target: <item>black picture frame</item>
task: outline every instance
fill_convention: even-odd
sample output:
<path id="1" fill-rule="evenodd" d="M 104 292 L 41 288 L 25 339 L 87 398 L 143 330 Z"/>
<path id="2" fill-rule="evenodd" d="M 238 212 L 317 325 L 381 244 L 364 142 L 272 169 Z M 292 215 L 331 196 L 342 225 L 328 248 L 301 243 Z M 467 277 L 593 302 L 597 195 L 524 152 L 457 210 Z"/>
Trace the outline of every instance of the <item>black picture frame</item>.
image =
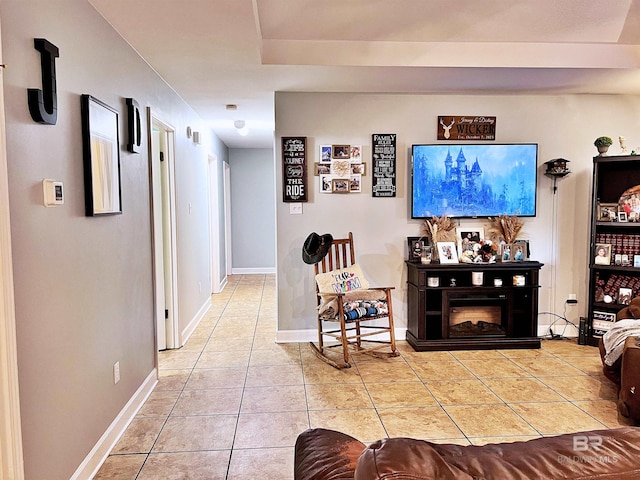
<path id="1" fill-rule="evenodd" d="M 407 237 L 408 253 L 408 261 L 413 262 L 421 262 L 422 247 L 431 245 L 427 237 Z M 419 244 L 419 247 L 416 247 L 416 244 Z"/>
<path id="2" fill-rule="evenodd" d="M 121 178 L 120 171 L 119 116 L 118 111 L 91 95 L 85 94 L 81 96 L 82 131 L 85 191 L 85 207 L 87 216 L 96 216 L 122 214 Z"/>

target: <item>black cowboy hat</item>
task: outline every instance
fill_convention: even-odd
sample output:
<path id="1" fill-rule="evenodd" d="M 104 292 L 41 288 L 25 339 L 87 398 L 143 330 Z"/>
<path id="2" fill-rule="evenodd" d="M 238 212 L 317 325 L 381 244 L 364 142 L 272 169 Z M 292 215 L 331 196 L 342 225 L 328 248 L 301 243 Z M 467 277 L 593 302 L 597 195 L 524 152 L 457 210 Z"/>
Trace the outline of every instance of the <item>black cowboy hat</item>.
<path id="1" fill-rule="evenodd" d="M 329 250 L 333 241 L 333 238 L 331 234 L 326 234 L 321 236 L 314 232 L 313 232 L 305 240 L 302 250 L 302 258 L 305 263 L 310 264 L 315 264 L 322 260 Z"/>

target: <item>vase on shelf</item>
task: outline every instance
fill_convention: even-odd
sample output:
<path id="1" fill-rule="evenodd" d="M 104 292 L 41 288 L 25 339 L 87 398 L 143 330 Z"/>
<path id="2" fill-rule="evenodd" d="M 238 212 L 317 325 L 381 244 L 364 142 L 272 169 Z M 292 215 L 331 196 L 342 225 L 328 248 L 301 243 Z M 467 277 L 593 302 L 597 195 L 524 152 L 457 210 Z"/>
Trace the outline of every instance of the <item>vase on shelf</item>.
<path id="1" fill-rule="evenodd" d="M 609 147 L 610 146 L 605 145 L 597 147 L 598 153 L 599 151 L 599 156 L 606 156 L 607 151 L 608 152 Z"/>

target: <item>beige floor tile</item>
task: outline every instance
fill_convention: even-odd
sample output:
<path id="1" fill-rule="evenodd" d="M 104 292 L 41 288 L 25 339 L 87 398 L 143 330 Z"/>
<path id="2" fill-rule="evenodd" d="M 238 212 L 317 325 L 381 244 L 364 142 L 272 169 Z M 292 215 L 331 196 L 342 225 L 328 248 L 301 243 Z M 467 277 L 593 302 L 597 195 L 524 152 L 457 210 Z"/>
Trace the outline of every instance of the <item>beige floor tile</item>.
<path id="1" fill-rule="evenodd" d="M 240 413 L 234 445 L 234 449 L 282 447 L 293 447 L 299 433 L 309 428 L 309 421 L 307 412 L 299 412 L 257 413 Z"/>
<path id="2" fill-rule="evenodd" d="M 226 368 L 235 367 L 245 367 L 249 365 L 250 350 L 245 351 L 227 352 L 203 351 L 200 358 L 194 368 L 211 368 L 228 367 Z"/>
<path id="3" fill-rule="evenodd" d="M 309 416 L 311 428 L 326 428 L 340 431 L 357 439 L 365 443 L 369 443 L 387 436 L 383 426 L 375 410 L 371 409 L 365 410 L 326 410 L 310 411 Z"/>
<path id="4" fill-rule="evenodd" d="M 244 389 L 241 408 L 242 413 L 302 411 L 306 411 L 307 408 L 304 385 L 280 385 L 276 386 L 248 387 Z"/>
<path id="5" fill-rule="evenodd" d="M 497 403 L 502 403 L 502 400 L 489 390 L 483 383 L 478 380 L 468 379 L 467 380 L 461 379 L 462 380 L 434 381 L 428 383 L 428 388 L 440 404 L 445 405 L 467 405 Z"/>
<path id="6" fill-rule="evenodd" d="M 149 453 L 162 428 L 166 421 L 165 417 L 152 417 L 146 418 L 142 417 L 138 417 L 133 419 L 112 451 L 113 454 L 132 453 Z"/>
<path id="7" fill-rule="evenodd" d="M 184 390 L 181 394 L 172 412 L 172 416 L 206 415 L 227 414 L 235 414 L 239 413 L 241 400 L 243 395 L 243 388 L 219 388 L 208 390 Z"/>
<path id="8" fill-rule="evenodd" d="M 141 468 L 147 457 L 147 454 L 135 454 L 133 455 L 110 455 L 97 473 L 93 478 L 93 480 L 135 480 Z"/>
<path id="9" fill-rule="evenodd" d="M 473 445 L 481 445 L 492 444 L 505 443 L 522 442 L 543 437 L 540 435 L 523 436 L 521 435 L 515 435 L 513 436 L 484 437 L 472 437 L 469 439 Z"/>
<path id="10" fill-rule="evenodd" d="M 190 390 L 202 389 L 244 387 L 247 371 L 246 367 L 237 367 L 235 368 L 223 368 L 201 369 L 194 369 L 184 388 Z"/>
<path id="11" fill-rule="evenodd" d="M 498 378 L 521 377 L 529 376 L 529 373 L 522 369 L 511 360 L 504 357 L 500 359 L 460 360 L 462 364 L 466 366 L 471 372 L 480 378 Z"/>
<path id="12" fill-rule="evenodd" d="M 617 406 L 617 400 L 592 400 L 590 401 L 581 401 L 573 402 L 573 404 L 593 417 L 597 420 L 605 425 L 609 428 L 618 428 L 618 427 L 631 425 L 634 423 L 628 419 L 621 416 L 618 411 Z"/>
<path id="13" fill-rule="evenodd" d="M 319 360 L 318 363 L 312 364 L 305 364 L 303 367 L 303 373 L 305 384 L 347 383 L 362 383 L 363 381 L 357 368 L 355 367 L 344 369 L 337 369 Z"/>
<path id="14" fill-rule="evenodd" d="M 207 336 L 197 337 L 191 337 L 185 345 L 181 348 L 181 352 L 201 352 L 206 344 L 208 339 L 208 334 Z M 209 330 L 209 334 L 212 332 Z"/>
<path id="15" fill-rule="evenodd" d="M 488 379 L 484 380 L 485 384 L 506 403 L 539 402 L 554 402 L 566 400 L 564 398 L 535 378 L 529 377 L 521 378 Z"/>
<path id="16" fill-rule="evenodd" d="M 403 361 L 399 362 L 384 363 L 380 362 L 370 362 L 358 364 L 358 369 L 362 378 L 365 383 L 381 383 L 398 382 L 417 381 L 418 377 L 411 367 Z"/>
<path id="17" fill-rule="evenodd" d="M 175 391 L 164 391 L 152 392 L 137 414 L 138 417 L 157 417 L 168 416 L 171 412 L 180 394 L 180 391 Z"/>
<path id="18" fill-rule="evenodd" d="M 437 406 L 436 400 L 422 382 L 398 382 L 396 383 L 367 383 L 366 387 L 376 408 L 400 407 Z"/>
<path id="19" fill-rule="evenodd" d="M 572 339 L 566 340 L 557 341 L 547 340 L 542 342 L 542 349 L 543 349 L 555 355 L 562 356 L 578 356 L 585 355 L 587 356 L 598 355 L 598 351 L 596 347 L 584 345 L 578 345 L 576 339 Z"/>
<path id="20" fill-rule="evenodd" d="M 220 451 L 178 452 L 151 454 L 145 463 L 137 480 L 177 480 L 190 479 L 225 480 L 226 478 L 230 454 L 230 450 Z"/>
<path id="21" fill-rule="evenodd" d="M 301 364 L 301 360 L 299 347 L 297 344 L 293 345 L 276 345 L 272 348 L 261 350 L 254 349 L 251 353 L 251 358 L 249 364 L 251 366 L 284 365 Z"/>
<path id="22" fill-rule="evenodd" d="M 152 452 L 167 452 L 213 450 L 231 449 L 237 421 L 237 415 L 216 415 L 210 416 L 169 417 L 153 448 Z"/>
<path id="23" fill-rule="evenodd" d="M 309 410 L 346 409 L 365 409 L 374 408 L 366 388 L 363 384 L 311 384 L 306 386 L 306 390 L 307 402 Z"/>
<path id="24" fill-rule="evenodd" d="M 514 435 L 537 435 L 538 433 L 525 421 L 506 405 L 492 404 L 494 405 L 474 405 L 476 406 L 458 405 L 444 406 L 445 411 L 449 414 L 452 419 L 467 437 L 480 437 Z"/>
<path id="25" fill-rule="evenodd" d="M 159 369 L 188 369 L 193 368 L 198 360 L 200 353 L 198 352 L 184 352 L 176 350 L 168 350 L 159 352 Z"/>
<path id="26" fill-rule="evenodd" d="M 568 402 L 559 402 L 557 403 L 528 403 L 512 404 L 511 407 L 540 433 L 543 435 L 552 435 L 590 430 L 595 429 L 602 429 L 606 426 L 574 405 Z"/>
<path id="27" fill-rule="evenodd" d="M 434 361 L 418 363 L 412 363 L 411 366 L 422 381 L 429 381 L 455 379 L 472 379 L 476 377 L 462 364 L 457 360 L 451 361 Z"/>
<path id="28" fill-rule="evenodd" d="M 547 358 L 514 358 L 513 361 L 522 368 L 531 374 L 538 377 L 584 375 L 584 373 L 562 359 L 554 357 Z"/>
<path id="29" fill-rule="evenodd" d="M 428 440 L 438 438 L 445 438 L 449 439 L 454 438 L 463 439 L 464 435 L 456 425 L 440 406 L 435 407 L 387 408 L 378 410 L 379 415 L 386 430 L 388 435 L 392 437 L 408 437 Z"/>
<path id="30" fill-rule="evenodd" d="M 534 357 L 538 358 L 545 357 L 550 357 L 553 355 L 551 353 L 545 350 L 541 349 L 502 349 L 498 351 L 503 355 L 508 358 L 513 358 Z"/>
<path id="31" fill-rule="evenodd" d="M 158 383 L 153 391 L 176 390 L 182 390 L 184 387 L 191 373 L 192 369 L 179 369 L 177 370 L 159 370 L 159 376 Z"/>
<path id="32" fill-rule="evenodd" d="M 300 385 L 304 384 L 304 379 L 301 365 L 296 364 L 294 365 L 260 366 L 249 366 L 246 376 L 246 386 L 251 387 L 277 385 Z"/>
<path id="33" fill-rule="evenodd" d="M 401 351 L 401 355 L 409 364 L 421 362 L 449 361 L 453 361 L 454 359 L 453 355 L 449 352 L 445 351 L 432 351 L 418 352 L 414 351 L 409 345 L 410 351 Z"/>
<path id="34" fill-rule="evenodd" d="M 583 372 L 589 375 L 601 375 L 603 370 L 603 364 L 599 356 L 593 356 L 575 356 L 577 357 L 568 356 L 562 357 L 563 360 Z"/>
<path id="35" fill-rule="evenodd" d="M 503 359 L 504 357 L 499 351 L 495 350 L 459 350 L 455 351 L 450 352 L 453 357 L 459 360 L 489 359 Z"/>
<path id="36" fill-rule="evenodd" d="M 543 377 L 539 380 L 570 401 L 586 400 L 613 399 L 617 398 L 617 392 L 615 386 L 610 382 L 604 383 L 597 379 L 586 375 L 581 376 L 559 377 Z"/>
<path id="37" fill-rule="evenodd" d="M 246 450 L 240 449 L 233 450 L 231 458 L 227 480 L 255 480 L 256 478 L 286 480 L 293 480 L 294 476 L 294 449 L 290 447 L 274 448 L 250 449 Z"/>
<path id="38" fill-rule="evenodd" d="M 251 350 L 253 345 L 253 339 L 237 338 L 226 338 L 217 336 L 211 338 L 204 347 L 204 352 L 233 352 L 247 350 Z"/>

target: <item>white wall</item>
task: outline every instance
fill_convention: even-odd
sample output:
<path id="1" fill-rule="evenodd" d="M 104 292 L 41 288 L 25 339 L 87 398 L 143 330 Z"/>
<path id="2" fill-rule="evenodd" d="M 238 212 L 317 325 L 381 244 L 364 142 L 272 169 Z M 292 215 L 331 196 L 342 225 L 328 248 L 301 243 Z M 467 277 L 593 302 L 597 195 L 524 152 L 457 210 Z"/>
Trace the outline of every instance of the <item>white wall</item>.
<path id="1" fill-rule="evenodd" d="M 411 144 L 437 142 L 437 115 L 481 115 L 497 117 L 496 143 L 539 143 L 537 216 L 526 220 L 522 236 L 530 240 L 533 259 L 542 262 L 539 311 L 562 314 L 568 293 L 577 293 L 579 304 L 567 311 L 567 318 L 577 324 L 581 315 L 586 315 L 586 304 L 592 159 L 597 153 L 592 141 L 600 135 L 625 136 L 630 149 L 640 145 L 640 133 L 637 128 L 640 118 L 640 97 L 621 96 L 557 95 L 552 96 L 506 95 L 408 95 L 276 93 L 276 158 L 281 159 L 280 136 L 307 136 L 308 155 L 309 197 L 302 216 L 289 216 L 289 206 L 281 201 L 282 171 L 276 167 L 278 298 L 279 339 L 314 338 L 307 335 L 316 329 L 313 269 L 301 261 L 301 247 L 309 232 L 330 233 L 340 238 L 352 230 L 356 244 L 356 256 L 372 284 L 394 286 L 394 313 L 397 327 L 406 327 L 406 236 L 422 235 L 422 221 L 410 219 L 407 194 L 410 183 L 408 169 Z M 368 173 L 363 182 L 363 194 L 318 194 L 317 177 L 313 177 L 313 162 L 317 160 L 319 144 L 362 144 Z M 397 198 L 371 198 L 371 137 L 372 133 L 397 133 Z M 568 159 L 573 173 L 559 181 L 557 194 L 553 194 L 553 181 L 544 175 L 543 162 L 560 157 Z M 538 320 L 542 330 L 556 318 L 542 312 Z M 482 220 L 463 220 L 463 226 L 483 225 Z M 616 154 L 615 144 L 609 153 Z"/>
<path id="2" fill-rule="evenodd" d="M 178 239 L 178 271 L 181 325 L 187 323 L 209 299 L 209 237 L 207 187 L 207 155 L 213 148 L 210 130 L 204 129 L 198 116 L 180 99 L 84 0 L 59 0 L 53 1 L 1 1 L 3 60 L 13 66 L 4 72 L 9 190 L 13 252 L 19 381 L 26 479 L 68 479 L 156 366 L 153 314 L 149 186 L 149 159 L 146 151 L 136 155 L 127 152 L 125 97 L 135 97 L 144 111 L 149 105 L 156 115 L 176 128 L 176 200 Z M 85 217 L 80 102 L 80 95 L 87 92 L 119 110 L 123 215 L 98 218 Z M 41 88 L 40 54 L 33 48 L 33 38 L 45 38 L 61 50 L 56 63 L 58 120 L 55 126 L 38 125 L 29 117 L 26 88 Z M 65 205 L 46 209 L 42 204 L 42 179 L 51 178 L 65 182 Z M 196 145 L 184 135 L 187 125 L 202 133 L 202 145 Z M 120 361 L 121 381 L 114 386 L 112 373 L 114 362 Z M 142 145 L 147 145 L 145 114 Z"/>
<path id="3" fill-rule="evenodd" d="M 275 203 L 276 199 L 274 171 L 274 153 L 272 149 L 230 149 L 231 187 L 232 265 L 233 273 L 266 273 L 275 271 Z"/>

